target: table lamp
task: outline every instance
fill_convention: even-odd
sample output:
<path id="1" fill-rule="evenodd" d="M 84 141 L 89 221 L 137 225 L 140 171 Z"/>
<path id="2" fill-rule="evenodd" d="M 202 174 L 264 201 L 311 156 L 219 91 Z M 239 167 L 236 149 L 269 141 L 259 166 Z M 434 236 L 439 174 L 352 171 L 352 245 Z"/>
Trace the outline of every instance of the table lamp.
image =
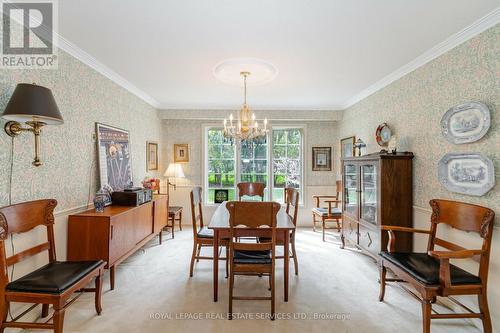
<path id="1" fill-rule="evenodd" d="M 63 123 L 63 119 L 50 89 L 34 84 L 21 83 L 17 85 L 1 117 L 8 120 L 4 128 L 6 133 L 10 136 L 15 137 L 24 131 L 31 132 L 35 135 L 35 156 L 32 164 L 37 167 L 43 164 L 40 159 L 40 140 L 41 128 L 45 125 L 57 125 Z M 25 123 L 29 127 L 22 127 L 21 123 Z"/>
<path id="2" fill-rule="evenodd" d="M 185 176 L 181 165 L 177 163 L 170 163 L 165 173 L 164 172 L 164 177 L 167 177 L 167 194 L 169 194 L 169 187 L 173 185 L 175 191 L 176 187 L 176 184 L 170 182 L 170 178 L 185 178 Z"/>

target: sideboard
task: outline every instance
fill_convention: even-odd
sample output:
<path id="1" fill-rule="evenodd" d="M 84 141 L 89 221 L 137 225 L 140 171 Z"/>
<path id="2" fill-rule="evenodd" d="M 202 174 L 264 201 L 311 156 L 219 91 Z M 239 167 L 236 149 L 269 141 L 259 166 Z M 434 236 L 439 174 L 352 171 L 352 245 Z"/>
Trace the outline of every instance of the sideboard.
<path id="1" fill-rule="evenodd" d="M 159 235 L 161 244 L 161 231 L 167 225 L 168 213 L 168 195 L 154 195 L 152 201 L 136 207 L 112 205 L 106 207 L 103 212 L 99 213 L 92 209 L 73 215 L 69 216 L 68 225 L 67 260 L 95 260 L 100 259 L 107 262 L 106 268 L 110 270 L 110 284 L 113 291 L 115 283 L 115 267 L 133 253 L 157 235 Z"/>

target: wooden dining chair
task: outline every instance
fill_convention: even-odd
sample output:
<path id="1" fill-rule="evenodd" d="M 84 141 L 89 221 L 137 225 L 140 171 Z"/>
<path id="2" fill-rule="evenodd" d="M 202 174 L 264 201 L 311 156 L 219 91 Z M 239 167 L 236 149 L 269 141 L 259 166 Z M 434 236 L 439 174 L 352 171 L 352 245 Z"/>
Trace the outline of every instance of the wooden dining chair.
<path id="1" fill-rule="evenodd" d="M 487 299 L 487 284 L 491 241 L 495 214 L 491 209 L 475 205 L 452 201 L 438 199 L 429 201 L 432 208 L 431 225 L 430 230 L 426 230 L 394 226 L 382 226 L 389 234 L 388 252 L 380 252 L 380 291 L 379 300 L 383 302 L 386 282 L 398 279 L 386 279 L 386 272 L 388 268 L 400 279 L 411 284 L 420 295 L 419 299 L 422 305 L 423 333 L 429 333 L 431 319 L 472 318 L 481 318 L 483 325 L 483 332 L 492 333 L 492 327 Z M 482 245 L 480 249 L 467 249 L 437 236 L 437 231 L 439 224 L 444 224 L 461 231 L 478 233 L 482 240 Z M 427 253 L 402 253 L 394 252 L 395 236 L 397 232 L 423 233 L 429 235 Z M 447 297 L 466 311 L 465 313 L 449 313 L 445 314 L 433 313 L 432 305 L 435 301 L 437 296 Z M 450 259 L 454 260 L 463 259 L 472 259 L 479 262 L 479 270 L 477 275 L 464 270 L 450 263 Z M 452 295 L 478 295 L 479 313 L 474 312 L 452 297 Z M 440 250 L 435 246 L 446 249 Z"/>
<path id="2" fill-rule="evenodd" d="M 246 182 L 242 182 L 237 184 L 239 199 L 239 201 L 242 201 L 243 196 L 248 196 L 250 197 L 257 196 L 261 197 L 261 201 L 264 201 L 264 194 L 266 185 L 263 183 Z"/>
<path id="3" fill-rule="evenodd" d="M 193 274 L 195 259 L 198 263 L 200 259 L 205 260 L 213 260 L 213 257 L 209 256 L 201 256 L 201 251 L 202 247 L 213 247 L 214 239 L 213 230 L 206 227 L 203 220 L 202 201 L 202 187 L 194 187 L 190 193 L 193 233 L 193 248 L 190 266 L 190 278 Z M 219 244 L 226 247 L 226 257 L 218 257 L 221 259 L 226 260 L 226 278 L 228 275 L 228 263 L 227 256 L 229 243 L 227 239 L 222 239 Z"/>
<path id="4" fill-rule="evenodd" d="M 275 263 L 276 255 L 275 251 L 276 243 L 276 232 L 277 214 L 280 209 L 280 204 L 275 202 L 242 202 L 232 201 L 225 204 L 230 216 L 229 222 L 230 226 L 229 257 L 230 257 L 229 314 L 229 319 L 232 319 L 233 309 L 233 300 L 271 300 L 271 320 L 274 320 L 275 314 Z M 235 275 L 251 275 L 260 276 L 264 275 L 269 276 L 270 292 L 270 296 L 233 296 L 234 282 Z M 247 235 L 248 229 L 257 230 L 266 234 L 262 237 L 268 237 L 271 241 L 259 243 L 239 242 L 240 236 Z"/>
<path id="5" fill-rule="evenodd" d="M 0 313 L 2 320 L 0 332 L 7 328 L 38 329 L 52 329 L 57 333 L 63 332 L 64 317 L 66 308 L 76 300 L 82 293 L 70 300 L 71 296 L 78 291 L 90 291 L 95 292 L 95 308 L 98 315 L 102 312 L 101 303 L 102 278 L 106 262 L 101 260 L 91 261 L 56 261 L 56 255 L 53 225 L 54 221 L 53 211 L 57 204 L 55 199 L 44 199 L 7 206 L 0 209 L 0 261 L 2 270 L 0 274 Z M 5 241 L 13 234 L 18 234 L 27 232 L 38 226 L 45 226 L 47 231 L 47 241 L 7 257 L 5 249 Z M 20 278 L 9 282 L 8 267 L 45 251 L 48 252 L 49 263 Z M 53 316 L 44 322 L 18 322 L 21 318 L 42 303 L 42 318 L 48 317 L 50 304 L 54 310 Z M 34 303 L 29 308 L 8 322 L 7 317 L 11 302 Z M 95 288 L 85 288 L 95 278 Z"/>
<path id="6" fill-rule="evenodd" d="M 299 198 L 299 193 L 296 189 L 291 187 L 284 188 L 284 195 L 286 207 L 286 212 L 295 227 L 297 223 L 298 212 Z M 298 262 L 295 245 L 295 237 L 296 227 L 290 233 L 290 240 L 291 254 L 289 258 L 294 260 L 295 275 L 298 275 Z M 284 246 L 284 240 L 282 234 L 277 234 L 276 245 L 278 246 Z M 266 242 L 270 241 L 270 238 L 259 237 L 259 242 Z M 284 256 L 276 256 L 276 259 L 284 259 Z"/>
<path id="7" fill-rule="evenodd" d="M 336 181 L 336 195 L 313 195 L 313 197 L 316 201 L 316 207 L 312 208 L 313 226 L 313 231 L 316 231 L 316 222 L 322 222 L 322 238 L 325 242 L 325 237 L 326 223 L 330 221 L 335 221 L 336 225 L 335 229 L 339 232 L 341 231 L 341 225 L 340 221 L 342 218 L 342 212 L 338 205 L 342 203 L 341 197 L 342 189 L 342 185 L 341 181 Z M 322 203 L 328 207 L 321 207 Z"/>

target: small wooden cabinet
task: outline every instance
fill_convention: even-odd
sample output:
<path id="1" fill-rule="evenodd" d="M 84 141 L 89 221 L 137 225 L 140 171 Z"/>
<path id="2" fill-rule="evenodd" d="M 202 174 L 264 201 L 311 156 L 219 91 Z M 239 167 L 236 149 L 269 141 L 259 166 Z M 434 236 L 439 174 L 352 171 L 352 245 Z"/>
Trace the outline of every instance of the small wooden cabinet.
<path id="1" fill-rule="evenodd" d="M 343 218 L 342 237 L 376 259 L 379 252 L 387 248 L 388 237 L 386 232 L 381 232 L 380 225 L 391 225 L 413 227 L 413 198 L 412 165 L 413 153 L 406 152 L 394 154 L 384 153 L 378 153 L 357 157 L 344 158 L 342 162 L 342 172 L 344 192 L 343 205 Z M 412 238 L 411 234 L 400 233 L 397 238 L 395 251 L 406 252 L 412 251 Z"/>
<path id="2" fill-rule="evenodd" d="M 69 216 L 68 229 L 67 260 L 103 260 L 107 262 L 106 268 L 110 269 L 111 281 L 111 289 L 114 289 L 114 276 L 115 266 L 121 262 L 154 237 L 167 225 L 168 213 L 168 195 L 154 195 L 152 201 L 136 207 L 110 205 L 101 213 L 96 213 L 93 209 L 84 212 Z"/>

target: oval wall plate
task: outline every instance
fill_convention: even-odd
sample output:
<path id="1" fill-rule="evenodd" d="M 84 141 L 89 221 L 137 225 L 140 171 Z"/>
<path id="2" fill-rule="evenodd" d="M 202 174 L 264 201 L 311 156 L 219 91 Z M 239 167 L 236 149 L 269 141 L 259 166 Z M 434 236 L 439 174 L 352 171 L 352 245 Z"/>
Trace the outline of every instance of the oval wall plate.
<path id="1" fill-rule="evenodd" d="M 493 163 L 490 159 L 479 153 L 451 153 L 446 155 L 439 161 L 438 168 L 438 178 L 441 184 L 449 191 L 476 196 L 481 196 L 485 194 L 493 188 L 495 184 L 495 175 Z"/>
<path id="2" fill-rule="evenodd" d="M 392 133 L 392 132 L 390 128 L 387 123 L 382 123 L 377 127 L 376 134 L 376 140 L 379 145 L 383 147 L 387 146 L 390 139 L 391 139 Z"/>
<path id="3" fill-rule="evenodd" d="M 488 107 L 484 103 L 478 102 L 469 102 L 455 106 L 448 110 L 441 119 L 441 130 L 444 137 L 450 142 L 456 144 L 461 144 L 474 142 L 480 140 L 487 132 L 491 124 L 490 111 Z"/>

